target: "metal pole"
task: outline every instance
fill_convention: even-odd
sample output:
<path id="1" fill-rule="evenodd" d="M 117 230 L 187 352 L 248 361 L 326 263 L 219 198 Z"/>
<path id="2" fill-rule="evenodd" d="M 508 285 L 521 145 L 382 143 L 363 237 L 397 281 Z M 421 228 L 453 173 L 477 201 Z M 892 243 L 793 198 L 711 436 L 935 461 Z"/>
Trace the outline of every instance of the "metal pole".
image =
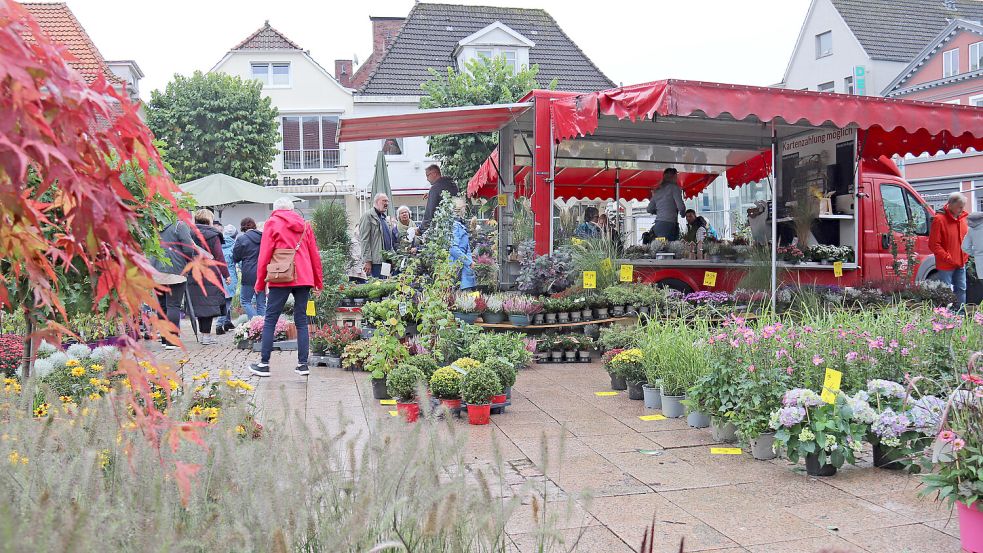
<path id="1" fill-rule="evenodd" d="M 549 210 L 548 214 L 549 222 L 549 247 L 548 251 L 550 255 L 553 253 L 554 231 L 553 224 L 553 213 L 555 198 L 555 153 L 554 146 L 555 138 L 554 133 L 553 106 L 556 99 L 550 99 L 549 108 L 550 139 L 549 144 Z"/>
<path id="2" fill-rule="evenodd" d="M 779 162 L 777 158 L 778 147 L 777 146 L 777 137 L 773 121 L 772 120 L 772 169 L 770 177 L 771 183 L 771 196 L 772 200 L 771 204 L 772 232 L 771 255 L 771 308 L 774 313 L 776 307 L 777 285 L 777 217 L 778 213 L 777 192 L 778 185 L 776 176 Z"/>

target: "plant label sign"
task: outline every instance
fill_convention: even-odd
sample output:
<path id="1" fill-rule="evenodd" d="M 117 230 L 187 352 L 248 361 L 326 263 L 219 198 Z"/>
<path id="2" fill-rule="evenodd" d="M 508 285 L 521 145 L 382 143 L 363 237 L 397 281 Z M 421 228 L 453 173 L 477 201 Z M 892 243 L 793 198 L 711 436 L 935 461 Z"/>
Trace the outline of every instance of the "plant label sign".
<path id="1" fill-rule="evenodd" d="M 391 276 L 392 272 L 392 265 L 388 263 L 382 263 L 381 266 L 380 273 L 382 277 L 387 277 Z"/>
<path id="2" fill-rule="evenodd" d="M 633 282 L 633 265 L 627 264 L 622 264 L 620 267 L 620 282 Z"/>
<path id="3" fill-rule="evenodd" d="M 402 301 L 399 305 L 398 309 L 400 314 L 400 316 L 406 316 L 408 312 L 408 307 L 406 303 Z"/>
<path id="4" fill-rule="evenodd" d="M 705 286 L 711 287 L 711 288 L 716 286 L 717 276 L 716 272 L 707 271 L 705 272 L 703 284 Z"/>
<path id="5" fill-rule="evenodd" d="M 666 420 L 666 416 L 658 414 L 653 414 L 651 415 L 645 415 L 637 417 L 641 420 L 646 421 L 653 421 Z"/>
<path id="6" fill-rule="evenodd" d="M 595 392 L 595 395 L 601 397 L 617 396 L 619 392 L 615 391 L 603 391 L 601 392 Z"/>
<path id="7" fill-rule="evenodd" d="M 742 454 L 742 448 L 724 447 L 712 447 L 709 452 L 713 455 L 738 455 Z"/>
<path id="8" fill-rule="evenodd" d="M 382 399 L 384 400 L 380 400 L 380 405 L 396 405 L 396 400 L 394 399 Z"/>
<path id="9" fill-rule="evenodd" d="M 388 413 L 391 417 L 395 417 L 398 416 L 398 411 L 388 411 Z"/>
<path id="10" fill-rule="evenodd" d="M 583 271 L 583 289 L 596 289 L 596 271 Z"/>
<path id="11" fill-rule="evenodd" d="M 829 404 L 835 403 L 836 393 L 839 391 L 842 377 L 842 372 L 828 368 L 827 367 L 825 374 L 821 399 Z"/>
<path id="12" fill-rule="evenodd" d="M 843 264 L 840 260 L 833 263 L 833 274 L 835 278 L 841 278 L 843 275 Z"/>
<path id="13" fill-rule="evenodd" d="M 312 300 L 308 300 L 306 308 L 306 315 L 311 317 L 316 316 L 316 311 L 315 302 Z"/>
<path id="14" fill-rule="evenodd" d="M 508 203 L 508 195 L 506 194 L 498 194 L 497 198 L 499 207 L 506 207 Z"/>

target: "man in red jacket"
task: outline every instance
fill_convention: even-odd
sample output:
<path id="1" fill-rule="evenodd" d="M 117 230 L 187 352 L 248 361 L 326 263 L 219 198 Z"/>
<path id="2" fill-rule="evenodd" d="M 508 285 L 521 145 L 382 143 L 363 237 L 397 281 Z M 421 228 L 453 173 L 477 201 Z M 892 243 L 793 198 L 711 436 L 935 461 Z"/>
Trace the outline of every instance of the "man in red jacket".
<path id="1" fill-rule="evenodd" d="M 966 300 L 967 279 L 966 268 L 969 256 L 960 248 L 968 230 L 966 219 L 968 215 L 965 211 L 966 199 L 961 193 L 955 192 L 949 195 L 947 204 L 934 216 L 929 237 L 929 247 L 935 257 L 938 279 L 952 286 L 956 296 L 955 310 L 961 310 Z"/>
<path id="2" fill-rule="evenodd" d="M 250 371 L 257 376 L 266 377 L 270 375 L 269 362 L 273 344 L 276 324 L 288 296 L 292 295 L 294 299 L 294 321 L 297 328 L 298 362 L 295 371 L 302 376 L 308 375 L 309 339 L 308 319 L 306 309 L 312 288 L 319 291 L 323 288 L 322 265 L 313 232 L 302 216 L 294 211 L 292 200 L 280 197 L 273 205 L 274 212 L 264 226 L 257 266 L 255 289 L 257 293 L 267 290 L 267 306 L 264 322 L 260 363 L 250 365 Z M 295 273 L 294 279 L 289 282 L 270 283 L 266 281 L 268 266 L 276 249 L 295 249 L 294 259 Z"/>

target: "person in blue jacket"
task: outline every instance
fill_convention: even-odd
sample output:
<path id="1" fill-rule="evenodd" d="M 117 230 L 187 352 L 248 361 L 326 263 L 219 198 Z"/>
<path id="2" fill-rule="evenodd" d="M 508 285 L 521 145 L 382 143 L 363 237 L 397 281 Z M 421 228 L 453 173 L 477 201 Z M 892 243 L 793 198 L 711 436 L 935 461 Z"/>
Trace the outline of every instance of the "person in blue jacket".
<path id="1" fill-rule="evenodd" d="M 475 275 L 472 267 L 473 261 L 468 230 L 463 221 L 466 205 L 463 198 L 454 198 L 455 217 L 453 225 L 453 235 L 450 248 L 450 255 L 451 261 L 461 263 L 460 277 L 461 281 L 460 288 L 464 290 L 474 288 L 477 284 Z"/>
<path id="2" fill-rule="evenodd" d="M 238 235 L 238 231 L 233 225 L 229 224 L 223 228 L 224 241 L 222 247 L 223 252 L 230 275 L 230 279 L 225 286 L 226 290 L 225 309 L 224 314 L 218 318 L 217 323 L 216 334 L 220 335 L 236 327 L 232 321 L 232 300 L 238 291 L 239 283 L 238 271 L 233 260 L 233 250 L 234 244 Z"/>

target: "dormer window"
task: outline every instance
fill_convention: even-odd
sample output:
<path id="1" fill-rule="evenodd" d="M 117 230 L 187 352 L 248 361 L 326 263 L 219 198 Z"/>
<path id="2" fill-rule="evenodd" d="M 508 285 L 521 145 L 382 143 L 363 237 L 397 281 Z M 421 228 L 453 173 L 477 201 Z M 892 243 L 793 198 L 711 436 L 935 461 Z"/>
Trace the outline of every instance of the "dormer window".
<path id="1" fill-rule="evenodd" d="M 497 21 L 460 41 L 454 53 L 459 68 L 463 70 L 467 67 L 468 61 L 485 57 L 491 59 L 502 57 L 515 73 L 529 65 L 529 51 L 536 45 L 519 33 L 498 21 Z"/>
<path id="2" fill-rule="evenodd" d="M 498 48 L 492 49 L 486 48 L 476 49 L 476 57 L 484 57 L 490 59 L 501 57 L 504 57 L 506 64 L 512 68 L 513 73 L 517 73 L 520 69 L 518 64 L 517 55 L 517 51 L 514 49 L 504 49 Z"/>

